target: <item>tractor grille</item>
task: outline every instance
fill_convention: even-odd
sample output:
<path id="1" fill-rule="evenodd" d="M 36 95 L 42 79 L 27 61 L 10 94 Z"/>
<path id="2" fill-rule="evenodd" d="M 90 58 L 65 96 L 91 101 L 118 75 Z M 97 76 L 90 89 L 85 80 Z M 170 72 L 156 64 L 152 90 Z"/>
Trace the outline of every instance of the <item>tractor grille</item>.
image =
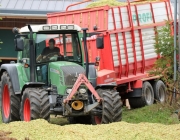
<path id="1" fill-rule="evenodd" d="M 83 67 L 78 65 L 70 65 L 66 66 L 61 66 L 60 68 L 63 72 L 65 83 L 65 85 L 74 85 L 74 84 L 76 81 L 79 74 L 85 74 L 85 71 Z"/>

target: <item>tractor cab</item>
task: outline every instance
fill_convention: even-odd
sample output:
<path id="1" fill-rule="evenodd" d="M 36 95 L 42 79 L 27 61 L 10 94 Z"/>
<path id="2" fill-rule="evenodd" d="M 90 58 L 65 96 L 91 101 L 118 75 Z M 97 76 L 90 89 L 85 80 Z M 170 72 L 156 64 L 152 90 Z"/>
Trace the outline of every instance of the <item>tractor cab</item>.
<path id="1" fill-rule="evenodd" d="M 32 81 L 30 79 L 30 61 L 35 61 L 31 64 L 35 67 L 35 81 L 40 82 L 44 82 L 46 85 L 54 83 L 57 83 L 57 81 L 53 80 L 51 76 L 54 75 L 50 73 L 58 74 L 62 74 L 59 70 L 61 66 L 73 65 L 78 66 L 83 66 L 84 63 L 83 58 L 84 57 L 82 51 L 80 39 L 80 34 L 82 34 L 78 32 L 82 29 L 79 26 L 75 25 L 63 25 L 58 24 L 54 25 L 33 25 L 31 26 L 33 33 L 33 41 L 34 49 L 31 53 L 30 49 L 31 48 L 29 43 L 30 39 L 30 32 L 27 25 L 19 30 L 20 34 L 16 35 L 15 43 L 16 45 L 16 50 L 19 51 L 18 56 L 18 61 L 22 63 L 23 63 L 24 67 L 27 72 L 25 77 L 27 77 L 24 82 Z M 30 59 L 30 54 L 33 54 L 34 58 L 35 59 Z M 83 72 L 84 74 L 84 70 L 82 71 L 77 73 L 77 74 Z"/>
<path id="2" fill-rule="evenodd" d="M 88 56 L 86 44 L 86 40 L 83 39 L 84 45 L 84 49 L 82 48 L 81 39 L 86 38 L 87 33 L 86 32 L 87 29 L 82 29 L 84 34 L 80 33 L 81 29 L 79 26 L 71 24 L 49 24 L 45 25 L 29 25 L 24 27 L 20 29 L 18 33 L 15 37 L 15 48 L 18 53 L 18 66 L 22 66 L 20 68 L 22 72 L 21 74 L 23 78 L 22 78 L 20 86 L 22 85 L 21 90 L 22 94 L 26 88 L 31 87 L 39 87 L 44 89 L 48 93 L 51 113 L 65 115 L 65 116 L 81 114 L 84 112 L 90 112 L 89 108 L 85 107 L 85 105 L 92 101 L 91 93 L 88 90 L 95 94 L 95 98 L 97 98 L 100 102 L 100 97 L 99 97 L 91 84 L 96 82 L 96 71 L 94 65 L 89 66 L 88 57 L 84 57 L 84 52 Z M 85 61 L 88 62 L 84 65 L 84 58 L 86 58 Z M 95 107 L 100 103 L 97 103 L 93 106 Z M 91 78 L 89 83 L 88 76 Z M 89 76 L 88 74 L 90 70 L 91 71 Z"/>
<path id="3" fill-rule="evenodd" d="M 79 38 L 78 33 L 76 30 L 75 32 L 71 32 L 67 33 L 67 32 L 44 34 L 46 33 L 38 33 L 36 34 L 35 47 L 36 61 L 37 77 L 37 81 L 39 82 L 43 82 L 47 84 L 47 80 L 50 75 L 47 71 L 45 75 L 44 74 L 44 69 L 48 69 L 51 64 L 59 65 L 66 65 L 75 63 L 79 65 L 83 66 L 83 63 L 81 46 Z M 59 69 L 56 68 L 54 69 L 50 67 L 49 72 L 54 72 Z M 55 42 L 50 42 L 52 40 Z M 71 63 L 66 63 L 68 62 L 73 62 Z M 56 62 L 57 63 L 52 63 L 52 62 Z M 41 59 L 38 58 L 41 57 Z"/>

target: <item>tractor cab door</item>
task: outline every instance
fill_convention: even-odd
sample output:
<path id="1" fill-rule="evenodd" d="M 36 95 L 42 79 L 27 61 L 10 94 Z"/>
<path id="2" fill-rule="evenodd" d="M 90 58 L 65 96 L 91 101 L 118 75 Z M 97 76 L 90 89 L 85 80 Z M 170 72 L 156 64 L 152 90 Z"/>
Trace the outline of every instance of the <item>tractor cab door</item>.
<path id="1" fill-rule="evenodd" d="M 39 37 L 38 39 L 39 35 L 37 35 L 36 43 L 35 47 L 36 45 L 36 62 L 37 60 L 36 64 L 36 68 L 37 80 L 39 82 L 43 82 L 47 84 L 47 80 L 45 79 L 48 79 L 48 73 L 47 69 L 48 67 L 48 63 L 44 62 L 45 63 L 39 63 L 37 59 L 39 55 L 42 55 L 40 54 L 44 51 L 43 50 L 47 45 L 46 46 L 46 41 L 44 40 L 40 40 Z"/>
<path id="2" fill-rule="evenodd" d="M 18 61 L 21 63 L 22 66 L 21 67 L 22 74 L 21 72 L 23 79 L 24 82 L 29 82 L 30 80 L 30 68 L 29 67 L 30 61 L 29 57 L 30 59 L 29 46 L 29 39 L 24 39 L 24 48 L 22 52 L 22 59 Z"/>

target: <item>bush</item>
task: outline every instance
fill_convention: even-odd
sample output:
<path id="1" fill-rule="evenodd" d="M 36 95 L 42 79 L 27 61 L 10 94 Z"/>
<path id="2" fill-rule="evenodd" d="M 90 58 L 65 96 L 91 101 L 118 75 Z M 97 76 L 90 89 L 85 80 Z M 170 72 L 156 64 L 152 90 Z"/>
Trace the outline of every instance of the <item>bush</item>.
<path id="1" fill-rule="evenodd" d="M 177 71 L 177 79 L 175 82 L 173 78 L 174 74 L 174 36 L 172 35 L 172 31 L 171 24 L 173 23 L 168 22 L 165 24 L 167 25 L 160 28 L 156 31 L 157 33 L 155 37 L 156 45 L 155 43 L 155 48 L 157 55 L 158 53 L 160 57 L 161 56 L 155 63 L 154 69 L 151 73 L 151 74 L 156 75 L 161 75 L 161 79 L 164 81 L 167 86 L 168 93 L 173 93 L 174 89 L 174 87 L 176 88 L 176 92 L 179 93 L 179 85 L 178 87 L 179 81 L 179 74 Z M 176 47 L 177 53 L 178 51 L 178 42 Z M 171 94 L 170 94 L 171 96 L 173 95 Z M 177 65 L 178 67 L 178 62 Z M 177 39 L 178 41 L 178 38 Z"/>

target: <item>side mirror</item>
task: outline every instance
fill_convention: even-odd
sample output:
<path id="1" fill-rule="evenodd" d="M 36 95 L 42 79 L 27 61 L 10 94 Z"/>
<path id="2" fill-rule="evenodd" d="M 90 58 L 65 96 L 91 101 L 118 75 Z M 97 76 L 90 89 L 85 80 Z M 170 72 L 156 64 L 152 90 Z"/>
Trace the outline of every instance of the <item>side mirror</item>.
<path id="1" fill-rule="evenodd" d="M 104 47 L 104 38 L 102 37 L 97 37 L 96 40 L 96 45 L 97 49 L 103 49 Z"/>
<path id="2" fill-rule="evenodd" d="M 14 38 L 15 47 L 15 51 L 23 51 L 24 47 L 24 42 L 22 38 L 16 38 L 15 40 Z"/>

